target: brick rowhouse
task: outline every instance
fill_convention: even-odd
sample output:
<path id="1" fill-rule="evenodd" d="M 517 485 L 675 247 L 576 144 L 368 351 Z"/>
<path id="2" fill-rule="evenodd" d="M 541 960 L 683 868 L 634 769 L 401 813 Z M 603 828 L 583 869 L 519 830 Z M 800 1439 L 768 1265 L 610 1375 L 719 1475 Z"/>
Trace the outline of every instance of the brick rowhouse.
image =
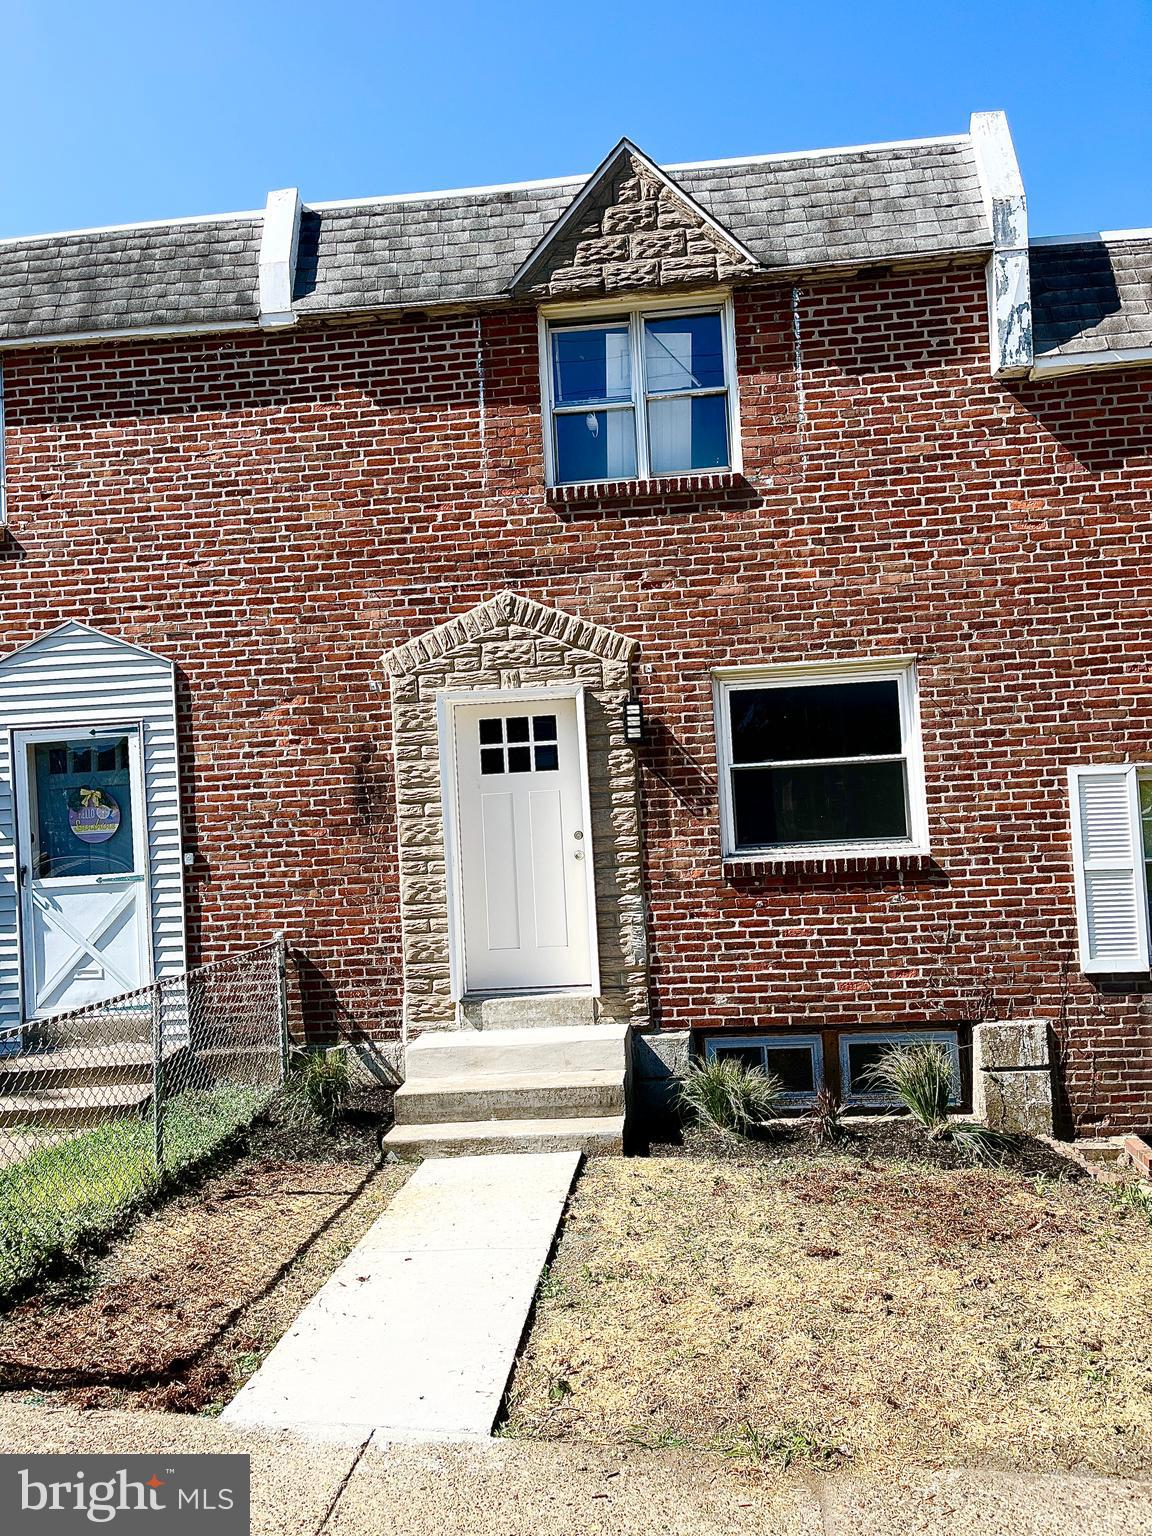
<path id="1" fill-rule="evenodd" d="M 1144 980 L 1089 978 L 1079 968 L 1066 769 L 1073 761 L 1152 760 L 1148 635 L 1152 626 L 1152 373 L 1124 367 L 1066 377 L 991 377 L 984 256 L 734 283 L 742 472 L 572 492 L 546 488 L 537 314 L 529 301 L 324 318 L 305 315 L 290 329 L 33 345 L 3 354 L 8 509 L 0 607 L 8 650 L 75 618 L 176 660 L 185 845 L 197 856 L 187 872 L 188 963 L 195 965 L 285 928 L 296 952 L 306 1028 L 317 1038 L 348 1030 L 385 1040 L 399 1036 L 403 987 L 389 694 L 381 663 L 390 649 L 506 589 L 634 638 L 648 736 L 638 750 L 652 1024 L 664 1029 L 791 1030 L 1042 1017 L 1055 1033 L 1064 1129 L 1146 1127 L 1152 1102 L 1152 987 Z M 804 861 L 722 861 L 711 672 L 718 667 L 867 656 L 917 658 L 931 854 Z"/>

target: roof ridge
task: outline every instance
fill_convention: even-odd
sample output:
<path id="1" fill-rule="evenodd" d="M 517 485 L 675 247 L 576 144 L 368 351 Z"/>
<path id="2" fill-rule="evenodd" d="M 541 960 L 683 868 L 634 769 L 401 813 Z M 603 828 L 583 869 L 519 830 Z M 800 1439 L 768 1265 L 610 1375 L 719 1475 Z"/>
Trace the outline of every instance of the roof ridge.
<path id="1" fill-rule="evenodd" d="M 263 220 L 264 209 L 253 210 L 185 216 L 65 230 L 40 232 L 35 234 L 0 237 L 0 246 L 38 243 L 91 235 L 199 224 Z"/>
<path id="2" fill-rule="evenodd" d="M 829 159 L 851 154 L 876 153 L 890 150 L 967 143 L 970 137 L 966 133 L 803 150 L 780 151 L 754 155 L 675 163 L 652 162 L 665 173 L 733 167 L 801 160 Z M 303 201 L 303 207 L 309 211 L 366 207 L 384 204 L 429 201 L 513 191 L 523 191 L 579 185 L 587 181 L 594 171 L 557 177 L 333 200 Z M 0 237 L 0 245 L 7 245 L 180 225 L 263 219 L 263 208 L 128 222 Z"/>
<path id="3" fill-rule="evenodd" d="M 678 163 L 653 161 L 656 167 L 667 174 L 688 170 L 724 169 L 729 167 L 839 157 L 844 155 L 941 145 L 957 145 L 969 142 L 968 133 L 816 149 L 784 151 L 747 156 Z M 505 183 L 457 187 L 439 190 L 375 195 L 367 197 L 304 202 L 306 210 L 370 207 L 382 204 L 430 201 L 511 191 L 523 191 L 566 186 L 576 187 L 586 182 L 595 174 L 594 170 L 565 176 Z"/>

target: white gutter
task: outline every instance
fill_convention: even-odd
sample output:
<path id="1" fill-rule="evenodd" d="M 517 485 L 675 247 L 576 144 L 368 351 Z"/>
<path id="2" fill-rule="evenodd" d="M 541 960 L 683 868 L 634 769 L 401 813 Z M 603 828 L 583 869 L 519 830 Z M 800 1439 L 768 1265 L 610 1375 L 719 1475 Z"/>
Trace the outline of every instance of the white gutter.
<path id="1" fill-rule="evenodd" d="M 298 189 L 291 188 L 269 192 L 264 214 L 259 259 L 258 301 L 261 327 L 267 328 L 296 325 L 297 318 L 292 305 L 301 216 L 301 203 Z"/>
<path id="2" fill-rule="evenodd" d="M 1052 377 L 1107 368 L 1137 367 L 1152 364 L 1152 347 L 1110 349 L 1064 354 L 1052 354 L 1036 358 L 1029 374 L 1032 379 Z"/>
<path id="3" fill-rule="evenodd" d="M 1033 334 L 1031 306 L 1026 197 L 1005 114 L 1001 112 L 973 113 L 969 131 L 994 250 L 987 267 L 988 286 L 990 370 L 994 378 L 1026 377 L 1033 363 Z"/>
<path id="4" fill-rule="evenodd" d="M 23 350 L 39 347 L 57 346 L 145 338 L 193 335 L 209 335 L 221 332 L 257 330 L 258 326 L 256 320 L 234 320 L 200 323 L 190 323 L 151 327 L 147 326 L 95 331 L 58 333 L 0 340 L 0 350 Z"/>

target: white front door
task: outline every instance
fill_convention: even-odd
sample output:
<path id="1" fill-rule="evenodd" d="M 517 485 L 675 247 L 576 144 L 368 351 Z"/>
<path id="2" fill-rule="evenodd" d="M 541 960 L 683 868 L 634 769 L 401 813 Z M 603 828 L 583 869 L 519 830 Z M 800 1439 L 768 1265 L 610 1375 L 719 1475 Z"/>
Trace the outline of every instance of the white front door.
<path id="1" fill-rule="evenodd" d="M 14 740 L 25 1018 L 34 1018 L 70 1010 L 142 986 L 150 979 L 146 812 L 138 728 L 107 728 L 17 732 Z"/>
<path id="2" fill-rule="evenodd" d="M 579 988 L 591 985 L 593 977 L 590 888 L 592 877 L 591 846 L 585 816 L 585 765 L 576 698 L 531 699 L 511 697 L 506 703 L 455 704 L 453 716 L 463 943 L 464 990 L 468 994 Z"/>

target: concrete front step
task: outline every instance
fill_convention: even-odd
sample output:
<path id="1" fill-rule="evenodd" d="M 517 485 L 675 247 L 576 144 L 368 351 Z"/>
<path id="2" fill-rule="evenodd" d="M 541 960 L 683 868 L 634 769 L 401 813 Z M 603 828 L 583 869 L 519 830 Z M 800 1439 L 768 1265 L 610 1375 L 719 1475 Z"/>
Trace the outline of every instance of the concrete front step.
<path id="1" fill-rule="evenodd" d="M 556 1073 L 476 1074 L 409 1081 L 395 1094 L 394 1109 L 396 1124 L 423 1124 L 470 1121 L 581 1118 L 623 1115 L 625 1108 L 625 1079 L 623 1065 L 611 1070 Z"/>
<path id="2" fill-rule="evenodd" d="M 613 1024 L 531 1028 L 525 1029 L 432 1031 L 419 1036 L 405 1050 L 405 1078 L 408 1083 L 449 1077 L 504 1076 L 538 1072 L 557 1078 L 576 1072 L 626 1070 L 629 1025 Z"/>
<path id="3" fill-rule="evenodd" d="M 589 996 L 546 994 L 514 995 L 464 1001 L 461 1012 L 471 1028 L 484 1031 L 550 1028 L 586 1028 L 595 1026 L 595 1001 Z"/>
<path id="4" fill-rule="evenodd" d="M 401 1156 L 430 1158 L 463 1155 L 573 1151 L 589 1153 L 614 1154 L 623 1151 L 624 1117 L 619 1115 L 582 1118 L 556 1118 L 532 1120 L 501 1120 L 395 1125 L 383 1139 L 383 1146 Z"/>
<path id="5" fill-rule="evenodd" d="M 152 1045 L 146 1041 L 121 1041 L 105 1043 L 91 1043 L 54 1050 L 35 1051 L 19 1056 L 0 1059 L 0 1105 L 4 1097 L 14 1091 L 26 1093 L 43 1088 L 61 1088 L 76 1085 L 150 1084 L 152 1077 Z"/>
<path id="6" fill-rule="evenodd" d="M 152 1097 L 151 1086 L 132 1083 L 48 1088 L 26 1093 L 0 1095 L 0 1128 L 28 1124 L 43 1125 L 55 1128 L 94 1125 L 110 1119 L 143 1112 Z"/>

